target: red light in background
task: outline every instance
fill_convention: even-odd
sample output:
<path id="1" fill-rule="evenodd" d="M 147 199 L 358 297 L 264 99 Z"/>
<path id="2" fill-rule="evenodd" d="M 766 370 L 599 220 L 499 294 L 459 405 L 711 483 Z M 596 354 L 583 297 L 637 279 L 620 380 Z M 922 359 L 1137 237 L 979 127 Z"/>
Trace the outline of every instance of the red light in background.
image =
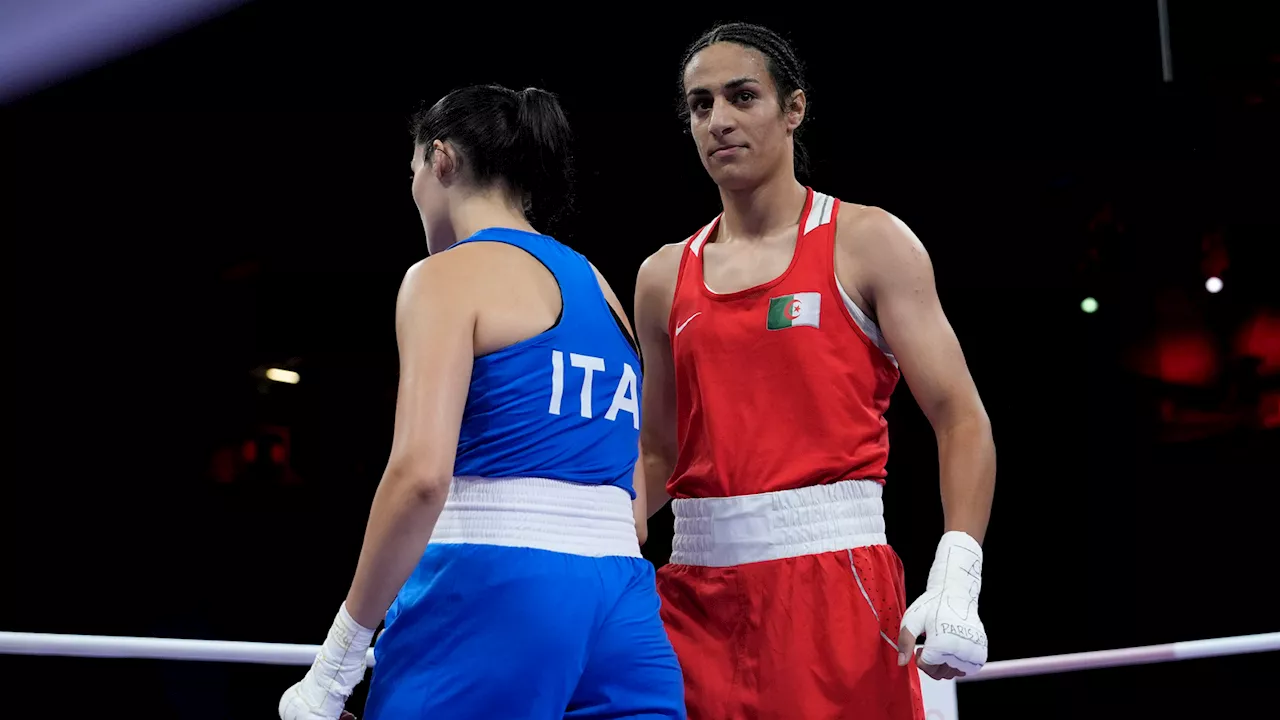
<path id="1" fill-rule="evenodd" d="M 1259 406 L 1259 419 L 1262 427 L 1269 429 L 1280 428 L 1280 391 L 1271 391 L 1263 394 Z"/>
<path id="2" fill-rule="evenodd" d="M 1213 381 L 1218 371 L 1219 360 L 1213 346 L 1205 337 L 1198 335 L 1182 335 L 1162 338 L 1159 342 L 1157 352 L 1159 377 L 1167 383 L 1183 385 L 1208 385 Z"/>
<path id="3" fill-rule="evenodd" d="M 1188 386 L 1208 386 L 1215 380 L 1220 369 L 1220 357 L 1208 335 L 1197 332 L 1183 332 L 1158 336 L 1147 345 L 1138 348 L 1133 358 L 1134 369 L 1144 375 L 1169 384 Z"/>
<path id="4" fill-rule="evenodd" d="M 1236 338 L 1236 352 L 1242 356 L 1258 358 L 1260 362 L 1258 372 L 1262 375 L 1280 373 L 1280 313 L 1273 311 L 1262 311 L 1245 323 Z"/>
<path id="5" fill-rule="evenodd" d="M 218 484 L 230 484 L 235 481 L 236 469 L 234 450 L 228 446 L 220 449 L 213 455 L 210 471 L 213 478 Z"/>
<path id="6" fill-rule="evenodd" d="M 257 457 L 257 443 L 253 440 L 244 441 L 242 448 L 242 458 L 247 463 L 252 463 L 256 461 Z"/>
<path id="7" fill-rule="evenodd" d="M 282 464 L 286 461 L 287 455 L 285 447 L 280 444 L 273 444 L 270 451 L 271 460 L 276 464 Z"/>

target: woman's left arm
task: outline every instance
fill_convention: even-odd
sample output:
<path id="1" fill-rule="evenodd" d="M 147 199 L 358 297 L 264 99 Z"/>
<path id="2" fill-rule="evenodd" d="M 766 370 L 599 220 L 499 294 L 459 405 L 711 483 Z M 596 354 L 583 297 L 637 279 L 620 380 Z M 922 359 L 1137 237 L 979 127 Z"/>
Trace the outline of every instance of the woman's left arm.
<path id="1" fill-rule="evenodd" d="M 460 300 L 468 294 L 463 272 L 445 267 L 452 258 L 444 254 L 417 263 L 406 275 L 397 301 L 396 322 L 400 362 L 400 375 L 392 446 L 388 462 L 373 501 L 362 548 L 346 605 L 353 619 L 363 627 L 375 628 L 422 557 L 442 508 L 451 482 L 460 428 L 472 371 L 475 308 Z"/>
<path id="2" fill-rule="evenodd" d="M 446 253 L 420 262 L 407 272 L 397 298 L 396 323 L 400 362 L 400 376 L 392 447 L 387 465 L 373 501 L 353 582 L 313 665 L 304 678 L 282 694 L 278 709 L 281 720 L 331 720 L 348 717 L 342 708 L 357 684 L 364 678 L 367 652 L 375 630 L 423 555 L 448 495 L 473 361 L 476 308 L 469 300 L 473 286 L 463 280 L 471 275 Z"/>
<path id="3" fill-rule="evenodd" d="M 961 345 L 944 312 L 937 293 L 931 261 L 921 242 L 905 224 L 884 210 L 866 208 L 842 225 L 839 250 L 847 254 L 844 266 L 855 269 L 860 278 L 858 291 L 869 301 L 883 335 L 899 363 L 903 378 L 935 431 L 939 452 L 940 484 L 946 532 L 963 532 L 982 544 L 989 520 L 996 476 L 996 456 L 990 421 L 968 368 Z"/>
<path id="4" fill-rule="evenodd" d="M 885 211 L 866 207 L 838 229 L 838 252 L 847 253 L 842 264 L 858 277 L 857 290 L 873 309 L 880 328 L 915 399 L 933 427 L 937 439 L 944 527 L 924 591 L 903 614 L 899 636 L 899 665 L 906 665 L 916 652 L 920 669 L 935 679 L 949 679 L 977 672 L 987 661 L 987 638 L 978 613 L 984 541 L 991 511 L 996 475 L 996 455 L 990 422 L 967 365 L 961 346 L 942 308 L 936 290 L 932 264 L 921 242 L 905 224 Z M 926 647 L 917 651 L 916 640 L 922 633 L 927 635 Z"/>

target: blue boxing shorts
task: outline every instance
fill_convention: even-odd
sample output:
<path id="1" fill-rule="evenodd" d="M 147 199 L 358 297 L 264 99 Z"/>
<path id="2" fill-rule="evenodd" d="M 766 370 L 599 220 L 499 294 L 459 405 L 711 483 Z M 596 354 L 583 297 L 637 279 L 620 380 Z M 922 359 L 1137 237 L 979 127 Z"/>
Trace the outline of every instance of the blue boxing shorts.
<path id="1" fill-rule="evenodd" d="M 681 670 L 660 618 L 653 566 L 639 554 L 629 494 L 619 488 L 537 479 L 488 480 L 456 478 L 427 550 L 387 614 L 385 628 L 375 646 L 375 665 L 363 718 L 367 720 L 404 720 L 415 718 L 555 720 L 605 718 L 686 719 Z"/>

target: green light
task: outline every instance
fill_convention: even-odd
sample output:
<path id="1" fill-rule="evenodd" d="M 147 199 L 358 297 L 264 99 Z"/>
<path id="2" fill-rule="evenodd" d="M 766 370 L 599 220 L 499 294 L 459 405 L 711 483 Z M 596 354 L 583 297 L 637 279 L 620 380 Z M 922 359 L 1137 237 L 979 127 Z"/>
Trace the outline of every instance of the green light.
<path id="1" fill-rule="evenodd" d="M 1097 311 L 1098 307 L 1098 301 L 1091 297 L 1086 297 L 1081 304 L 1081 309 L 1086 313 L 1093 313 Z"/>

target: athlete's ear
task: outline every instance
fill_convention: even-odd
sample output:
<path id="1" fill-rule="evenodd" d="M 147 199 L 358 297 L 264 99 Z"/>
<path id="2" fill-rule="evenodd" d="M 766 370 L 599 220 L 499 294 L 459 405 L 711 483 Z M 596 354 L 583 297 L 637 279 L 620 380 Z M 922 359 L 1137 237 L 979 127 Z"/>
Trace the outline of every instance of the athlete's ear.
<path id="1" fill-rule="evenodd" d="M 789 131 L 795 131 L 801 124 L 805 116 L 807 106 L 805 93 L 802 89 L 798 89 L 793 92 L 788 100 L 786 115 L 787 127 Z"/>
<path id="2" fill-rule="evenodd" d="M 442 184 L 447 185 L 458 170 L 458 164 L 454 149 L 451 145 L 438 139 L 433 142 L 430 152 L 432 169 L 436 177 Z"/>

